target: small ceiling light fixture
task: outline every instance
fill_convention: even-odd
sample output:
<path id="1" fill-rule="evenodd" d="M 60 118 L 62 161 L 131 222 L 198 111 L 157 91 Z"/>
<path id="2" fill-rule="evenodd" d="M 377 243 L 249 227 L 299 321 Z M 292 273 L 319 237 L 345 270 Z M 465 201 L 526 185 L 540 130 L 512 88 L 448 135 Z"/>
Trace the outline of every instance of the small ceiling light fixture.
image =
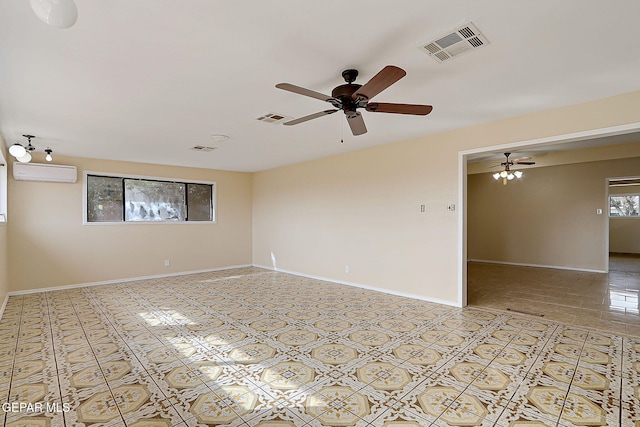
<path id="1" fill-rule="evenodd" d="M 36 136 L 26 134 L 22 136 L 28 139 L 27 147 L 17 142 L 10 147 L 9 152 L 19 162 L 24 163 L 29 163 L 32 159 L 32 155 L 31 153 L 35 151 L 36 147 L 32 145 L 31 140 Z M 52 154 L 53 150 L 48 147 L 44 150 L 46 154 L 45 159 L 50 163 L 53 159 Z"/>
<path id="2" fill-rule="evenodd" d="M 16 158 L 22 157 L 26 154 L 26 150 L 24 146 L 17 142 L 16 143 L 12 145 L 9 149 L 9 153 Z"/>
<path id="3" fill-rule="evenodd" d="M 28 139 L 28 143 L 26 147 L 25 147 L 18 143 L 14 144 L 9 150 L 10 154 L 14 156 L 19 162 L 23 163 L 27 163 L 31 161 L 32 157 L 31 152 L 35 150 L 35 147 L 31 143 L 31 139 L 36 137 L 32 135 L 26 135 L 26 134 L 22 136 Z"/>
<path id="4" fill-rule="evenodd" d="M 21 163 L 29 163 L 32 159 L 32 155 L 28 152 L 27 152 L 22 156 L 17 158 L 17 161 Z"/>
<path id="5" fill-rule="evenodd" d="M 229 139 L 229 137 L 228 135 L 218 134 L 212 134 L 211 137 L 212 141 L 216 143 L 220 143 L 225 141 Z"/>
<path id="6" fill-rule="evenodd" d="M 49 25 L 61 29 L 68 28 L 74 25 L 77 20 L 78 14 L 77 7 L 74 0 L 30 0 L 30 4 L 32 9 L 38 18 Z"/>
<path id="7" fill-rule="evenodd" d="M 532 165 L 536 162 L 528 161 L 530 157 L 524 157 L 513 160 L 510 160 L 509 157 L 512 153 L 504 153 L 506 161 L 499 164 L 505 169 L 492 175 L 495 180 L 503 179 L 503 185 L 506 185 L 508 181 L 510 181 L 516 178 L 519 179 L 523 176 L 523 172 L 518 170 L 514 171 L 511 170 L 510 167 L 516 165 Z"/>

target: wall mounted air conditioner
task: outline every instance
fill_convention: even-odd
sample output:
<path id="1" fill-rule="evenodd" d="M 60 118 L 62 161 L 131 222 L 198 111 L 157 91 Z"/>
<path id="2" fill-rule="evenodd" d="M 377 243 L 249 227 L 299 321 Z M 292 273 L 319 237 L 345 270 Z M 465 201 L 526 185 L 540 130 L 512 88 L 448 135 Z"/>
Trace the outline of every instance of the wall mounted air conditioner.
<path id="1" fill-rule="evenodd" d="M 73 183 L 77 182 L 77 168 L 72 166 L 32 163 L 25 163 L 13 162 L 13 176 L 15 180 L 32 181 L 45 181 L 50 182 Z"/>

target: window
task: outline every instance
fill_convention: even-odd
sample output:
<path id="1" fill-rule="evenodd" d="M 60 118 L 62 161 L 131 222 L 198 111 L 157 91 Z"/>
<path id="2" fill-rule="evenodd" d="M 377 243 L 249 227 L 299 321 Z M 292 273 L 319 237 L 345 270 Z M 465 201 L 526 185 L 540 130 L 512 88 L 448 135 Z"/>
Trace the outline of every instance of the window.
<path id="1" fill-rule="evenodd" d="M 609 198 L 609 217 L 639 217 L 640 205 L 640 194 L 628 194 L 624 195 L 611 195 Z"/>
<path id="2" fill-rule="evenodd" d="M 87 174 L 86 181 L 86 223 L 138 222 L 211 222 L 215 221 L 214 210 L 214 183 L 198 183 L 167 181 L 134 177 L 118 177 Z"/>

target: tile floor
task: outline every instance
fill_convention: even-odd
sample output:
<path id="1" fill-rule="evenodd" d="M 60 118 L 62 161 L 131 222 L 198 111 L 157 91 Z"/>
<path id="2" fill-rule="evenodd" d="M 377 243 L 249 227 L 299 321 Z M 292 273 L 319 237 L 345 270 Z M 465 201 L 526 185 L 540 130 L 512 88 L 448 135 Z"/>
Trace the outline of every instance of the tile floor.
<path id="1" fill-rule="evenodd" d="M 613 426 L 640 427 L 640 339 L 584 330 L 573 326 L 500 311 L 456 308 L 253 268 L 11 297 L 0 324 L 0 396 L 3 426 L 182 427 L 213 426 L 466 426 L 529 427 L 538 426 Z"/>
<path id="2" fill-rule="evenodd" d="M 472 307 L 505 310 L 509 309 L 544 315 L 544 319 L 559 321 L 607 332 L 640 337 L 640 255 L 631 255 L 613 254 L 610 258 L 610 270 L 609 274 L 472 262 L 468 266 L 468 304 Z"/>

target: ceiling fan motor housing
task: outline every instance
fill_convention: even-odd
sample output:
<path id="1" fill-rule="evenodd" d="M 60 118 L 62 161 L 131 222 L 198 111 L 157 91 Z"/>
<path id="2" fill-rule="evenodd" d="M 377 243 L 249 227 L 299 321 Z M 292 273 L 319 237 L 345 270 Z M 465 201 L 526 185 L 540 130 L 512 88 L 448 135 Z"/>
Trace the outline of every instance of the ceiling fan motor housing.
<path id="1" fill-rule="evenodd" d="M 357 108 L 363 107 L 365 105 L 359 105 L 359 101 L 352 98 L 352 94 L 358 90 L 362 86 L 358 84 L 349 83 L 347 84 L 341 85 L 333 89 L 331 96 L 339 101 L 341 105 L 334 104 L 337 108 L 341 108 L 348 116 L 350 112 L 355 113 Z"/>

